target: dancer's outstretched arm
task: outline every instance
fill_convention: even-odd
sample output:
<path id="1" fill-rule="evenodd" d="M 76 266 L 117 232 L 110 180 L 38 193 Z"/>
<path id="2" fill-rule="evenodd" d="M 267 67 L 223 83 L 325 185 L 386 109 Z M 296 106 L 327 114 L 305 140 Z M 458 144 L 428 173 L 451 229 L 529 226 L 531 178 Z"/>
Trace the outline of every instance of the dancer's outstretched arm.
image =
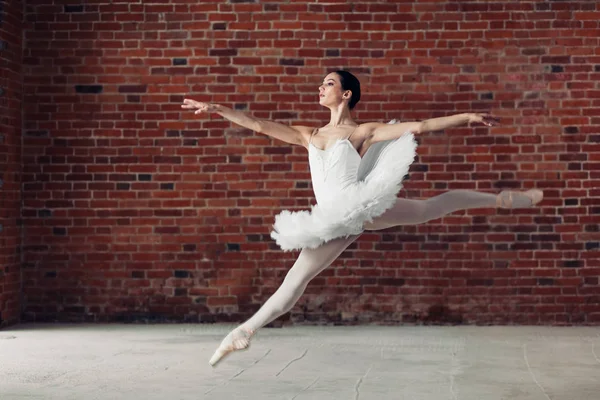
<path id="1" fill-rule="evenodd" d="M 498 119 L 488 114 L 468 113 L 463 113 L 445 117 L 434 118 L 419 122 L 409 122 L 392 124 L 378 123 L 374 123 L 364 124 L 365 128 L 371 130 L 368 141 L 372 143 L 383 141 L 396 139 L 408 131 L 415 133 L 415 134 L 446 129 L 460 126 L 472 123 L 482 123 L 488 126 L 496 125 Z"/>
<path id="2" fill-rule="evenodd" d="M 184 99 L 184 103 L 181 107 L 185 109 L 195 109 L 195 114 L 208 113 L 215 113 L 236 124 L 285 142 L 298 145 L 305 145 L 307 141 L 306 138 L 311 136 L 312 128 L 305 126 L 290 126 L 272 121 L 258 119 L 239 111 L 217 104 L 199 102 L 191 99 Z"/>

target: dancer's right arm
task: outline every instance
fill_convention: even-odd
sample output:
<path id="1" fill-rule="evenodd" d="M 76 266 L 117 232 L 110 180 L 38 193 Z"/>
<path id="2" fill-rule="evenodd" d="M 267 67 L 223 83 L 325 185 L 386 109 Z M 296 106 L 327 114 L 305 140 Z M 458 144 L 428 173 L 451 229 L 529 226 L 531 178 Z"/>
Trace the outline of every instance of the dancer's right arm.
<path id="1" fill-rule="evenodd" d="M 189 99 L 184 99 L 184 103 L 181 107 L 185 109 L 196 109 L 195 114 L 199 114 L 204 112 L 215 113 L 236 124 L 285 142 L 287 143 L 306 146 L 312 130 L 310 127 L 302 126 L 290 126 L 272 121 L 257 119 L 242 112 L 217 104 L 204 103 Z"/>

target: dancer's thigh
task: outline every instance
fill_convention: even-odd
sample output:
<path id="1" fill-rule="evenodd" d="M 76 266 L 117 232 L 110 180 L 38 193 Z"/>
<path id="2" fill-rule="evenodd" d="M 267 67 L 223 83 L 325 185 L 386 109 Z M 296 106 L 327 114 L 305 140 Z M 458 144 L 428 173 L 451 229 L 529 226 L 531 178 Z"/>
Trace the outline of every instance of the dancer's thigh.
<path id="1" fill-rule="evenodd" d="M 342 252 L 360 236 L 360 234 L 350 236 L 346 238 L 340 238 L 329 241 L 314 249 L 306 248 L 302 250 L 294 265 L 288 273 L 287 279 L 299 275 L 305 280 L 310 280 L 320 273 L 324 269 L 328 267 Z"/>
<path id="2" fill-rule="evenodd" d="M 398 198 L 393 207 L 388 210 L 378 217 L 374 218 L 372 222 L 367 223 L 363 226 L 365 230 L 381 230 L 400 225 L 410 225 L 419 224 L 424 222 L 427 204 L 425 200 L 418 200 L 404 199 Z"/>

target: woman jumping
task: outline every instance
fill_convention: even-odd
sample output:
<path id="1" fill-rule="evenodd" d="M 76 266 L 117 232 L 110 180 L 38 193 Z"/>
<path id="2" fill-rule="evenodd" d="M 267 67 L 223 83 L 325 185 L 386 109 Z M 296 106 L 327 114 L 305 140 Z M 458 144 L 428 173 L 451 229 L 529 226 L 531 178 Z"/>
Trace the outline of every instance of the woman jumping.
<path id="1" fill-rule="evenodd" d="M 414 225 L 440 218 L 455 211 L 482 208 L 507 208 L 528 207 L 539 203 L 543 197 L 542 191 L 534 189 L 523 192 L 506 190 L 496 194 L 465 190 L 452 190 L 426 200 L 414 200 L 398 198 L 402 183 L 416 154 L 415 134 L 446 129 L 472 123 L 481 123 L 487 126 L 494 126 L 498 120 L 487 114 L 467 113 L 415 122 L 391 123 L 370 122 L 359 124 L 352 119 L 350 112 L 360 100 L 360 84 L 357 78 L 347 71 L 336 71 L 327 75 L 319 87 L 319 104 L 330 109 L 330 122 L 323 127 L 289 126 L 272 121 L 260 120 L 223 106 L 185 99 L 181 108 L 195 110 L 195 114 L 215 113 L 234 123 L 290 144 L 307 148 L 312 184 L 317 203 L 310 211 L 291 212 L 286 210 L 276 216 L 271 236 L 284 251 L 301 250 L 298 258 L 278 289 L 253 316 L 229 333 L 223 340 L 209 362 L 213 366 L 229 353 L 247 348 L 253 335 L 262 327 L 289 311 L 302 295 L 309 281 L 330 265 L 364 231 L 379 230 L 401 225 Z"/>

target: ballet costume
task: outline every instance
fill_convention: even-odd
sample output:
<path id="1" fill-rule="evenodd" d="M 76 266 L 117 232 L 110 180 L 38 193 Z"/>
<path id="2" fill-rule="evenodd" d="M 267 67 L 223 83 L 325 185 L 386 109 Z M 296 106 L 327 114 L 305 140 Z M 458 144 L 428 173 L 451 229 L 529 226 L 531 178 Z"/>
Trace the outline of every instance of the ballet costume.
<path id="1" fill-rule="evenodd" d="M 338 140 L 328 149 L 320 149 L 312 143 L 313 133 L 308 144 L 308 155 L 312 184 L 317 203 L 310 211 L 284 211 L 276 216 L 271 236 L 284 251 L 298 250 L 305 248 L 313 249 L 333 239 L 359 234 L 363 231 L 364 224 L 381 215 L 395 204 L 398 193 L 402 187 L 402 181 L 407 174 L 416 154 L 417 143 L 412 133 L 407 132 L 397 139 L 391 141 L 374 143 L 362 158 L 350 141 L 350 136 Z"/>
<path id="2" fill-rule="evenodd" d="M 425 200 L 402 199 L 397 196 L 402 187 L 402 183 L 416 155 L 417 145 L 412 132 L 406 132 L 396 139 L 372 144 L 362 157 L 353 146 L 348 137 L 336 140 L 334 144 L 326 149 L 317 148 L 312 142 L 315 131 L 309 140 L 308 155 L 312 184 L 317 203 L 309 210 L 292 212 L 284 211 L 276 216 L 271 236 L 284 251 L 302 250 L 279 288 L 252 317 L 229 333 L 223 340 L 208 363 L 214 366 L 228 353 L 249 348 L 251 337 L 262 327 L 290 310 L 302 295 L 309 282 L 336 259 L 365 230 L 378 230 L 395 226 L 421 224 L 459 210 L 492 207 L 507 208 L 528 207 L 542 201 L 543 193 L 535 189 L 524 192 L 503 191 L 498 195 L 467 190 L 453 190 Z"/>

